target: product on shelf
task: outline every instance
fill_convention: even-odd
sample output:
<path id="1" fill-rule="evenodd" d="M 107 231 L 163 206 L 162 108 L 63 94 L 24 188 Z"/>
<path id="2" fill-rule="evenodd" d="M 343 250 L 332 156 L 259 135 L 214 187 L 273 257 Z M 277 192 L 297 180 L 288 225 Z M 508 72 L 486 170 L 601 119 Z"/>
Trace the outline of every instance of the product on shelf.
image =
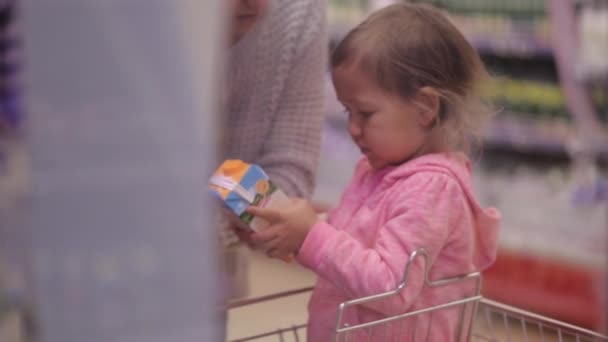
<path id="1" fill-rule="evenodd" d="M 515 55 L 524 57 L 529 56 L 552 56 L 551 26 L 545 12 L 544 1 L 540 0 L 528 1 L 517 0 L 513 1 L 487 0 L 418 0 L 419 3 L 429 3 L 446 11 L 450 18 L 476 48 L 482 54 Z"/>
<path id="2" fill-rule="evenodd" d="M 468 15 L 475 14 L 486 14 L 499 15 L 517 19 L 531 19 L 545 16 L 545 0 L 513 0 L 509 1 L 499 0 L 418 0 L 412 2 L 417 2 L 428 3 L 453 13 Z"/>
<path id="3" fill-rule="evenodd" d="M 498 78 L 490 83 L 486 89 L 486 94 L 496 105 L 504 108 L 510 112 L 517 113 L 536 118 L 561 118 L 566 119 L 569 117 L 566 110 L 564 98 L 558 85 L 522 80 L 518 80 L 506 78 Z"/>
<path id="4" fill-rule="evenodd" d="M 566 105 L 566 101 L 558 84 L 518 79 L 504 78 L 499 77 L 489 83 L 485 89 L 486 95 L 497 106 L 508 112 L 535 119 L 558 119 L 569 120 L 570 116 Z M 608 95 L 600 89 L 592 92 L 592 100 L 599 112 L 604 112 L 608 110 Z"/>

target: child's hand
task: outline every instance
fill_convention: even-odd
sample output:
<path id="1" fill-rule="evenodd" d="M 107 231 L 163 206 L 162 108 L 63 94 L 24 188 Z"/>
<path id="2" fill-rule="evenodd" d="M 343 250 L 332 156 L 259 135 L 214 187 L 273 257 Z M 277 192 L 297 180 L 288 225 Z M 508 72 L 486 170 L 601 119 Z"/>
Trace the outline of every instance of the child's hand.
<path id="1" fill-rule="evenodd" d="M 250 237 L 253 244 L 265 250 L 269 256 L 274 257 L 285 256 L 298 252 L 308 233 L 311 228 L 317 221 L 317 215 L 312 205 L 307 200 L 301 199 L 293 199 L 291 205 L 279 210 L 266 208 L 250 207 L 248 212 L 269 222 L 270 226 L 263 230 L 254 234 Z"/>
<path id="2" fill-rule="evenodd" d="M 254 231 L 247 231 L 239 228 L 235 226 L 234 228 L 233 226 L 233 230 L 241 242 L 244 243 L 250 247 L 253 247 L 254 245 L 251 238 L 252 238 L 253 232 Z"/>

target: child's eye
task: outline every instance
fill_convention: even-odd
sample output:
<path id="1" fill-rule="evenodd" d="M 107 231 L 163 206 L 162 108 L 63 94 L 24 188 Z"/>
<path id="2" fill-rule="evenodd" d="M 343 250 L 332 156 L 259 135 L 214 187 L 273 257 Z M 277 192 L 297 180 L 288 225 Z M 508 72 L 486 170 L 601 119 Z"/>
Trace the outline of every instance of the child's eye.
<path id="1" fill-rule="evenodd" d="M 375 113 L 373 112 L 367 112 L 363 111 L 359 113 L 363 118 L 367 119 L 373 115 Z"/>

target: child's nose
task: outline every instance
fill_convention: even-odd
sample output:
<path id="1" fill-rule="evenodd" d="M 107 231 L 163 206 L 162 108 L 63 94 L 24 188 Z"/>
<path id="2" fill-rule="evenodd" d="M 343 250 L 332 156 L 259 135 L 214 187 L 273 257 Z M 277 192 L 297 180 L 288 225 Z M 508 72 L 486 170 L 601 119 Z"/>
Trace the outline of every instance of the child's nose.
<path id="1" fill-rule="evenodd" d="M 354 137 L 358 137 L 361 136 L 362 129 L 360 124 L 352 115 L 349 119 L 348 126 L 348 130 L 350 135 Z"/>

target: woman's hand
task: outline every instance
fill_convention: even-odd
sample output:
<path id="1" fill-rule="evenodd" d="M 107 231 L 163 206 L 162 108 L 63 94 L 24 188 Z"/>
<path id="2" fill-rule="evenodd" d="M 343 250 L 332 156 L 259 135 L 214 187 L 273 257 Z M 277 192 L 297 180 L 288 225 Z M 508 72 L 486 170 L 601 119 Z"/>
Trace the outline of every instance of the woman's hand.
<path id="1" fill-rule="evenodd" d="M 248 208 L 248 212 L 255 216 L 268 221 L 271 225 L 261 231 L 248 236 L 248 240 L 255 246 L 266 251 L 269 256 L 274 257 L 280 257 L 295 254 L 298 252 L 313 225 L 318 221 L 317 213 L 309 201 L 302 199 L 292 199 L 292 204 L 280 209 L 275 209 L 252 207 Z"/>

